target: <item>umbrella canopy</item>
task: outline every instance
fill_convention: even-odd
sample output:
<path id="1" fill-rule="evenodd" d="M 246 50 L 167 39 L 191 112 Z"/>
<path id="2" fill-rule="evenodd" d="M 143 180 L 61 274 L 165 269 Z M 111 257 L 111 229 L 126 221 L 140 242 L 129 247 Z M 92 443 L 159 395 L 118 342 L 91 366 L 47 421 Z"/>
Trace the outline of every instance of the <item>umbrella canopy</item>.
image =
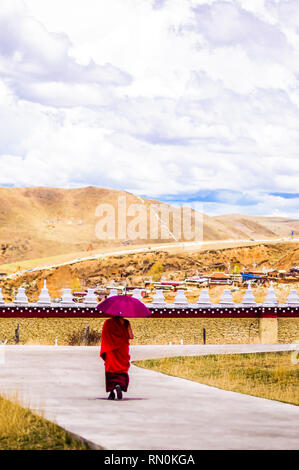
<path id="1" fill-rule="evenodd" d="M 131 318 L 141 318 L 150 316 L 151 314 L 150 310 L 146 307 L 144 303 L 133 297 L 125 295 L 116 295 L 110 297 L 98 304 L 96 308 L 102 313 L 113 316 L 121 316 Z"/>

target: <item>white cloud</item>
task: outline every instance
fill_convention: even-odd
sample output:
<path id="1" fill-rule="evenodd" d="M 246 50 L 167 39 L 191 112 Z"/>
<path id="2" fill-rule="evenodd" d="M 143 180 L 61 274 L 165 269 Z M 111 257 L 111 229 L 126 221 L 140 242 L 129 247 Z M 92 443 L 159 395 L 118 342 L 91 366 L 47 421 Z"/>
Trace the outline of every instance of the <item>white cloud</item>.
<path id="1" fill-rule="evenodd" d="M 52 103 L 57 107 L 57 102 L 65 93 L 68 104 L 70 95 L 82 91 L 73 89 L 73 84 L 89 85 L 90 91 L 83 90 L 83 95 L 87 96 L 87 105 L 90 101 L 89 95 L 93 92 L 98 102 L 98 87 L 107 88 L 109 94 L 109 87 L 128 85 L 131 81 L 130 75 L 109 63 L 97 64 L 92 58 L 84 66 L 78 62 L 70 55 L 72 44 L 67 34 L 60 32 L 49 32 L 41 22 L 29 14 L 20 2 L 12 2 L 12 5 L 8 6 L 11 0 L 3 0 L 4 4 L 0 6 L 0 72 L 2 76 L 10 85 L 18 97 L 29 100 L 44 102 L 49 102 L 57 90 L 57 100 Z M 64 106 L 64 100 L 62 99 L 60 106 Z"/>
<path id="2" fill-rule="evenodd" d="M 297 77 L 297 33 L 295 21 L 289 21 L 283 7 L 291 8 L 295 18 L 294 2 L 236 0 L 228 2 L 216 0 L 170 0 L 166 1 L 138 0 L 68 0 L 52 2 L 3 0 L 0 6 L 0 159 L 0 184 L 65 186 L 81 186 L 89 184 L 123 189 L 157 197 L 169 194 L 195 193 L 201 190 L 230 190 L 223 193 L 225 203 L 213 202 L 207 204 L 208 211 L 266 213 L 277 210 L 294 214 L 298 201 L 270 196 L 274 192 L 295 192 L 299 186 L 298 163 L 299 91 Z M 231 191 L 248 191 L 255 200 L 247 205 L 239 202 Z"/>
<path id="3" fill-rule="evenodd" d="M 213 202 L 209 203 L 203 203 L 203 211 L 211 215 L 215 215 L 230 214 L 234 213 L 243 214 L 254 216 L 284 217 L 290 217 L 298 220 L 299 215 L 298 206 L 299 198 L 287 199 L 282 197 L 269 195 L 264 193 L 256 193 L 255 195 L 258 199 L 258 203 L 251 205 L 243 205 L 224 203 Z"/>
<path id="4" fill-rule="evenodd" d="M 212 5 L 199 5 L 194 10 L 195 14 L 193 23 L 189 26 L 193 29 L 214 47 L 223 47 L 241 45 L 248 53 L 256 58 L 268 58 L 274 60 L 282 53 L 287 51 L 288 47 L 287 41 L 285 35 L 274 25 L 260 19 L 254 13 L 244 9 L 236 4 L 225 1 L 214 2 Z"/>

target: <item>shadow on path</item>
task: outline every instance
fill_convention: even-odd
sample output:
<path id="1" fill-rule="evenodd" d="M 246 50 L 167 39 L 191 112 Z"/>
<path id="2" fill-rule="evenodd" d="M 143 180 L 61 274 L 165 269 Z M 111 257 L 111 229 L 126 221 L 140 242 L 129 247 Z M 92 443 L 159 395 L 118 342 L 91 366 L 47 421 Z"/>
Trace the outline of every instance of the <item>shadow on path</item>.
<path id="1" fill-rule="evenodd" d="M 107 397 L 103 398 L 104 397 L 98 397 L 100 398 L 95 398 L 95 400 L 103 400 L 111 402 L 112 401 L 118 402 L 125 401 L 135 401 L 146 400 L 150 400 L 147 398 L 132 398 L 134 397 L 127 398 L 123 398 L 120 400 L 117 399 L 113 400 L 108 400 Z"/>

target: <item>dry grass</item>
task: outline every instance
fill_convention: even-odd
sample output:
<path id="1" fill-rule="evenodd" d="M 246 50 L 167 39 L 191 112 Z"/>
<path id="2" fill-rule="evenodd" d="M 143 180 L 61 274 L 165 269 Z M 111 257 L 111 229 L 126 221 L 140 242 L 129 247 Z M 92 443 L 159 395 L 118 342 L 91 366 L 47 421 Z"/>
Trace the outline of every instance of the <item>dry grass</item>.
<path id="1" fill-rule="evenodd" d="M 0 272 L 2 271 L 11 274 L 19 270 L 32 269 L 38 267 L 44 267 L 46 266 L 69 262 L 79 258 L 84 258 L 88 257 L 102 253 L 108 256 L 113 256 L 113 252 L 126 251 L 134 249 L 139 249 L 142 247 L 139 245 L 130 245 L 128 248 L 120 243 L 119 246 L 105 247 L 100 248 L 88 251 L 76 251 L 69 253 L 39 258 L 17 261 L 0 265 Z M 144 245 L 144 248 L 147 250 L 149 245 Z"/>
<path id="2" fill-rule="evenodd" d="M 106 253 L 109 257 L 115 251 L 124 251 L 143 248 L 148 251 L 149 247 L 155 248 L 155 245 L 152 241 L 151 243 L 139 244 L 133 244 L 127 247 L 120 243 L 116 245 L 111 245 L 111 247 L 102 246 L 98 248 L 89 251 L 85 250 L 79 250 L 73 251 L 63 254 L 54 254 L 51 256 L 46 256 L 29 259 L 21 259 L 6 263 L 0 264 L 0 272 L 2 271 L 11 274 L 19 270 L 31 269 L 37 267 L 42 267 L 50 265 L 68 262 L 78 258 L 83 258 L 99 254 L 100 253 Z M 172 242 L 166 243 L 162 243 L 163 248 L 158 250 L 158 252 L 162 250 L 171 254 L 177 254 L 179 255 L 193 253 L 198 253 L 207 250 L 219 250 L 229 248 L 236 248 L 250 246 L 256 246 L 260 245 L 260 242 L 248 241 L 244 242 L 236 240 L 229 243 L 220 243 L 216 240 L 202 245 L 194 246 L 183 245 L 182 247 L 172 246 Z"/>
<path id="3" fill-rule="evenodd" d="M 88 450 L 90 446 L 77 440 L 72 437 L 63 429 L 56 424 L 36 415 L 27 408 L 21 406 L 17 397 L 9 400 L 0 396 L 0 450 Z"/>
<path id="4" fill-rule="evenodd" d="M 207 344 L 259 343 L 259 319 L 233 318 L 149 318 L 147 319 L 132 319 L 131 323 L 134 334 L 134 339 L 130 344 L 167 344 L 171 342 L 178 345 L 183 338 L 184 344 L 203 344 L 203 327 L 206 331 L 206 340 Z M 100 333 L 105 319 L 82 318 L 76 319 L 67 318 L 63 319 L 47 318 L 42 319 L 28 318 L 0 319 L 0 341 L 8 340 L 8 344 L 14 344 L 15 329 L 19 323 L 19 332 L 20 344 L 39 344 L 54 345 L 56 337 L 59 345 L 81 345 L 86 327 L 90 326 L 90 335 L 87 344 L 100 345 Z M 290 343 L 299 338 L 299 326 L 297 318 L 280 318 L 278 322 L 278 343 Z"/>
<path id="5" fill-rule="evenodd" d="M 90 345 L 99 345 L 101 337 L 100 334 L 104 319 L 73 319 L 69 318 L 61 319 L 49 318 L 39 319 L 31 318 L 27 319 L 23 318 L 18 318 L 14 319 L 0 319 L 0 340 L 8 339 L 8 344 L 14 344 L 15 329 L 19 323 L 19 334 L 20 344 L 39 344 L 54 345 L 56 338 L 59 345 L 79 345 L 84 344 L 83 340 L 85 331 L 88 326 L 90 327 L 88 339 L 85 344 Z"/>
<path id="6" fill-rule="evenodd" d="M 272 353 L 236 354 L 215 355 L 192 357 L 178 357 L 134 362 L 138 366 L 155 370 L 170 375 L 180 377 L 224 389 L 293 404 L 299 405 L 299 365 L 291 362 L 291 352 Z"/>

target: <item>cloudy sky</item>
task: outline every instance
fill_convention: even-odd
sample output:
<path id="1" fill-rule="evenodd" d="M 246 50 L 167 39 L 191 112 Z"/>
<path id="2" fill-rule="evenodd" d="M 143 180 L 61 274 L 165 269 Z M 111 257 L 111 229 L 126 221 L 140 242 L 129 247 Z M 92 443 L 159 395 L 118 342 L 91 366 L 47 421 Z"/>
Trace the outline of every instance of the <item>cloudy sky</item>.
<path id="1" fill-rule="evenodd" d="M 179 204 L 203 201 L 205 212 L 211 215 L 234 213 L 299 217 L 299 0 L 0 0 L 0 186 L 40 186 L 79 187 L 91 185 L 125 190 Z"/>

